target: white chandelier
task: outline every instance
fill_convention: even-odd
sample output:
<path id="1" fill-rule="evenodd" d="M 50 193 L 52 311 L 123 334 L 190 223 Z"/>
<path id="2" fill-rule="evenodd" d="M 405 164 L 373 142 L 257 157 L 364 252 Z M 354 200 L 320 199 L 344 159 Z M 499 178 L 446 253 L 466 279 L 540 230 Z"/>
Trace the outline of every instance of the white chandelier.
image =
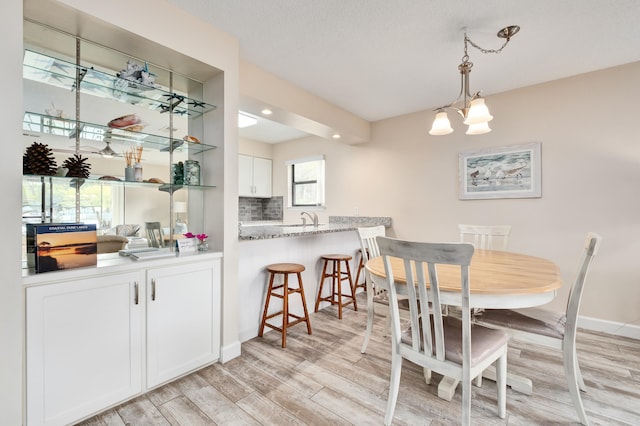
<path id="1" fill-rule="evenodd" d="M 469 61 L 469 57 L 467 52 L 468 44 L 472 45 L 483 53 L 500 53 L 509 42 L 511 38 L 520 30 L 520 26 L 514 25 L 502 29 L 497 33 L 497 37 L 505 39 L 503 45 L 498 49 L 484 49 L 473 42 L 468 38 L 466 30 L 464 34 L 464 55 L 462 58 L 462 63 L 458 66 L 461 76 L 461 86 L 460 93 L 456 99 L 450 104 L 435 109 L 436 115 L 429 134 L 434 135 L 446 135 L 453 132 L 447 114 L 446 109 L 451 109 L 456 111 L 463 117 L 463 123 L 469 126 L 466 134 L 471 135 L 475 135 L 487 133 L 491 131 L 488 124 L 493 118 L 490 114 L 484 100 L 480 95 L 480 91 L 471 94 L 469 83 L 469 75 L 474 64 Z M 461 108 L 453 106 L 460 101 L 463 96 L 463 104 Z"/>

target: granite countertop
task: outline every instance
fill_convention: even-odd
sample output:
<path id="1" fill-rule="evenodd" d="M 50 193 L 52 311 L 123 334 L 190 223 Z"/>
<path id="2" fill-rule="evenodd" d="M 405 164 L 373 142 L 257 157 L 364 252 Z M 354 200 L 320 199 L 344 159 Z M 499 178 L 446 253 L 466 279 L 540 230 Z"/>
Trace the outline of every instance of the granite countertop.
<path id="1" fill-rule="evenodd" d="M 284 224 L 280 222 L 272 222 L 255 224 L 249 223 L 241 223 L 239 227 L 239 240 L 256 240 L 289 237 L 315 235 L 336 232 L 352 231 L 360 227 L 377 226 L 382 225 L 388 228 L 391 226 L 391 217 L 385 217 L 342 216 L 329 216 L 329 223 L 321 224 L 317 226 L 310 224 L 305 225 L 299 224 Z"/>

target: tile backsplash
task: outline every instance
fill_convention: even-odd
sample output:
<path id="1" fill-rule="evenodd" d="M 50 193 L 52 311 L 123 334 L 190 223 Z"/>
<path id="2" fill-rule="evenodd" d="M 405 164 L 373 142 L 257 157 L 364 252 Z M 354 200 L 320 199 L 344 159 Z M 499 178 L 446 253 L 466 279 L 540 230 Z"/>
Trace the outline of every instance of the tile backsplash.
<path id="1" fill-rule="evenodd" d="M 283 196 L 277 196 L 270 198 L 239 197 L 239 221 L 243 222 L 245 221 L 282 220 L 283 218 Z"/>

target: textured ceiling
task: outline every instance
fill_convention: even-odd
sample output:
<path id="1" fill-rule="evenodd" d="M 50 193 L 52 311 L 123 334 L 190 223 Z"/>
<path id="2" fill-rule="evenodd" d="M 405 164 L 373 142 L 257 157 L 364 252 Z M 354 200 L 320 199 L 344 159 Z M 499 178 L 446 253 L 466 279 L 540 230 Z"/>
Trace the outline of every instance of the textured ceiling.
<path id="1" fill-rule="evenodd" d="M 459 77 L 457 67 L 463 54 L 463 28 L 467 27 L 469 38 L 486 48 L 498 48 L 502 42 L 495 35 L 499 29 L 516 23 L 522 30 L 500 55 L 488 55 L 471 48 L 470 59 L 475 64 L 471 77 L 471 89 L 487 95 L 640 60 L 640 2 L 636 0 L 485 0 L 481 1 L 441 0 L 167 0 L 173 4 L 203 19 L 238 38 L 242 58 L 328 101 L 369 121 L 373 121 L 448 104 L 459 94 Z"/>

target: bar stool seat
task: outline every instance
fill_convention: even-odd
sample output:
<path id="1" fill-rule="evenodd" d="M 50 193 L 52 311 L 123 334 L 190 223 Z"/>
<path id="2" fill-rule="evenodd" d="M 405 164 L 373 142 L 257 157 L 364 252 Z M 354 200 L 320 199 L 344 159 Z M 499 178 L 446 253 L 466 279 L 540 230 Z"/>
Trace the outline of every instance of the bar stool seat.
<path id="1" fill-rule="evenodd" d="M 338 306 L 338 318 L 342 320 L 342 308 L 353 303 L 355 311 L 357 311 L 357 303 L 355 295 L 355 289 L 350 270 L 349 263 L 352 259 L 351 255 L 339 254 L 328 254 L 320 256 L 324 263 L 315 305 L 315 312 L 318 312 L 320 302 L 325 301 Z M 331 278 L 331 292 L 329 296 L 322 297 L 324 283 L 327 278 Z M 347 280 L 350 293 L 344 293 L 342 289 L 342 281 Z M 331 271 L 327 273 L 327 268 L 331 262 Z M 344 270 L 342 270 L 342 264 L 344 264 Z M 343 297 L 349 300 L 343 301 Z"/>
<path id="2" fill-rule="evenodd" d="M 304 265 L 293 263 L 279 263 L 269 265 L 265 268 L 269 274 L 269 282 L 262 319 L 258 336 L 262 337 L 265 326 L 269 327 L 282 333 L 282 348 L 286 348 L 286 336 L 288 328 L 300 322 L 306 322 L 308 334 L 312 334 L 311 326 L 308 313 L 301 274 L 305 269 Z M 289 312 L 289 294 L 300 293 L 304 315 L 300 316 Z M 282 310 L 269 314 L 268 313 L 271 297 L 282 298 Z M 298 281 L 298 288 L 293 288 L 289 287 L 289 274 L 296 274 Z M 266 321 L 280 315 L 282 315 L 282 325 L 278 326 L 269 323 Z M 274 281 L 275 275 L 283 274 L 283 283 L 274 285 Z"/>

